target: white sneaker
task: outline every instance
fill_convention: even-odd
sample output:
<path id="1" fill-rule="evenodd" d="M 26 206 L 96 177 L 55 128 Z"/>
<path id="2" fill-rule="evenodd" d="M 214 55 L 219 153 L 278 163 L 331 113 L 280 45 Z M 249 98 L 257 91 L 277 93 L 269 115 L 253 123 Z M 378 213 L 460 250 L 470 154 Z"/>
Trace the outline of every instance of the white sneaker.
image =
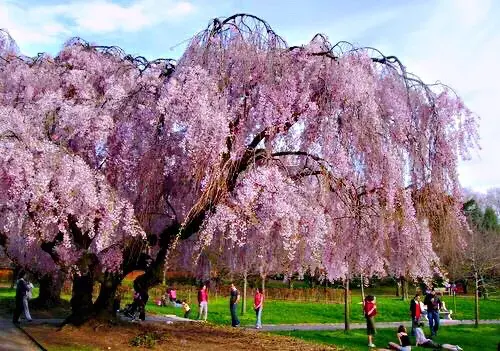
<path id="1" fill-rule="evenodd" d="M 456 350 L 459 351 L 463 351 L 463 350 L 460 346 L 456 345 Z"/>
<path id="2" fill-rule="evenodd" d="M 376 344 L 370 343 L 372 344 L 368 344 L 368 347 L 373 348 L 377 347 L 374 345 Z"/>

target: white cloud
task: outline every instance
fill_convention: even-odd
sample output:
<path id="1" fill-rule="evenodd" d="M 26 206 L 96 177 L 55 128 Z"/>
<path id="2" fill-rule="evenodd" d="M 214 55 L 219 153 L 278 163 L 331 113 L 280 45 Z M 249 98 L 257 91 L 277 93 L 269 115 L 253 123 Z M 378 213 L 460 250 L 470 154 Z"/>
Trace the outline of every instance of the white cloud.
<path id="1" fill-rule="evenodd" d="M 0 27 L 8 30 L 21 47 L 28 46 L 32 44 L 52 44 L 59 43 L 75 32 L 95 34 L 105 34 L 115 32 L 134 32 L 166 22 L 176 22 L 195 12 L 195 7 L 189 1 L 165 0 L 136 0 L 127 5 L 120 4 L 113 0 L 95 0 L 87 1 L 78 0 L 68 3 L 62 2 L 53 6 L 46 5 L 24 6 L 21 1 L 13 0 L 0 0 Z"/>
<path id="2" fill-rule="evenodd" d="M 432 2 L 431 16 L 420 23 L 420 29 L 411 33 L 407 33 L 405 44 L 396 51 L 410 71 L 416 73 L 426 82 L 434 82 L 438 80 L 454 88 L 470 109 L 480 116 L 481 150 L 473 155 L 473 160 L 460 163 L 459 174 L 462 185 L 476 189 L 483 189 L 500 185 L 500 160 L 497 153 L 500 146 L 500 113 L 498 109 L 498 101 L 500 101 L 500 64 L 500 50 L 500 27 L 496 21 L 491 1 L 444 0 L 438 3 Z"/>

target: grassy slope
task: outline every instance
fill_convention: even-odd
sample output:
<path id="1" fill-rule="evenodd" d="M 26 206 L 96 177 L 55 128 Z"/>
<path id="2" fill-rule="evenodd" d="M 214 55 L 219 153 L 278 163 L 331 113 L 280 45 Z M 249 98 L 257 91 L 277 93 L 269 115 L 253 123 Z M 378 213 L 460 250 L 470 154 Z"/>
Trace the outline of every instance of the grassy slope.
<path id="1" fill-rule="evenodd" d="M 500 325 L 484 325 L 477 329 L 470 326 L 454 326 L 444 327 L 440 329 L 439 334 L 434 340 L 439 343 L 444 343 L 457 344 L 467 351 L 476 351 L 497 350 L 497 345 L 500 341 Z M 367 339 L 365 330 L 355 330 L 348 333 L 341 331 L 310 331 L 280 332 L 278 334 L 300 338 L 307 341 L 333 345 L 336 345 L 350 351 L 367 350 Z M 375 338 L 375 344 L 380 347 L 385 347 L 389 341 L 397 342 L 396 331 L 389 329 L 379 329 Z M 419 347 L 412 347 L 412 350 L 429 350 Z"/>

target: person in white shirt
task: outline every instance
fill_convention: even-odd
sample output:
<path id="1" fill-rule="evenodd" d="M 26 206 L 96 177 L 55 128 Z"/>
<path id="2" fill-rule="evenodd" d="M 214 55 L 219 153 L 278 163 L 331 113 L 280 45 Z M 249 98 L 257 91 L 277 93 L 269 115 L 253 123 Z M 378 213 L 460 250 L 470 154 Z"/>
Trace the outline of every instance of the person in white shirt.
<path id="1" fill-rule="evenodd" d="M 32 283 L 28 281 L 26 281 L 27 289 L 28 289 L 24 297 L 23 298 L 24 311 L 26 319 L 30 322 L 32 321 L 32 318 L 29 311 L 28 301 L 31 299 L 32 299 L 32 291 L 34 287 Z"/>
<path id="2" fill-rule="evenodd" d="M 445 344 L 439 344 L 430 339 L 426 338 L 422 328 L 424 324 L 422 323 L 421 322 L 415 330 L 416 342 L 416 346 L 425 347 L 423 348 L 442 349 L 456 351 L 461 351 L 462 349 L 461 347 L 457 345 Z"/>

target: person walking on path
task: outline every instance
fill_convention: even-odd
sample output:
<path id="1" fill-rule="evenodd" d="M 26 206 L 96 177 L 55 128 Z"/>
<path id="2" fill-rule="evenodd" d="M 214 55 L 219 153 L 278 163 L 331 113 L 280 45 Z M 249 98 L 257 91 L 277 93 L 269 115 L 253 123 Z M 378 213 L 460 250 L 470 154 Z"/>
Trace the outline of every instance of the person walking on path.
<path id="1" fill-rule="evenodd" d="M 264 296 L 261 288 L 257 288 L 254 299 L 254 309 L 256 313 L 256 329 L 260 329 L 262 328 L 262 324 L 261 320 L 264 297 Z"/>
<path id="2" fill-rule="evenodd" d="M 436 296 L 434 288 L 429 293 L 425 298 L 424 303 L 427 307 L 427 316 L 429 321 L 429 325 L 431 333 L 431 337 L 436 336 L 439 328 L 440 320 L 439 311 L 442 307 L 441 300 Z"/>
<path id="3" fill-rule="evenodd" d="M 419 323 L 419 324 L 415 330 L 416 338 L 416 344 L 417 348 L 419 346 L 425 348 L 438 349 L 442 349 L 456 351 L 462 351 L 461 347 L 457 345 L 445 344 L 439 344 L 430 339 L 426 338 L 422 328 L 423 328 L 424 324 L 423 323 Z"/>
<path id="4" fill-rule="evenodd" d="M 411 302 L 410 305 L 410 312 L 412 320 L 412 323 L 411 336 L 415 336 L 415 328 L 417 328 L 418 324 L 419 324 L 422 313 L 420 305 L 420 295 L 416 294 L 414 298 Z"/>
<path id="5" fill-rule="evenodd" d="M 375 317 L 377 313 L 376 306 L 376 300 L 373 295 L 366 296 L 363 308 L 367 324 L 368 346 L 372 348 L 376 347 L 373 342 L 373 337 L 376 332 L 375 325 L 375 321 L 374 317 Z"/>
<path id="6" fill-rule="evenodd" d="M 203 315 L 203 319 L 206 323 L 207 320 L 208 308 L 208 293 L 207 289 L 206 284 L 203 284 L 200 289 L 198 293 L 199 313 L 198 319 L 201 320 Z"/>
<path id="7" fill-rule="evenodd" d="M 30 322 L 32 321 L 32 318 L 30 314 L 29 309 L 28 301 L 31 299 L 32 299 L 32 290 L 34 287 L 32 283 L 28 281 L 25 280 L 27 289 L 27 291 L 23 299 L 23 303 L 24 311 L 26 319 Z"/>
<path id="8" fill-rule="evenodd" d="M 15 306 L 13 317 L 13 323 L 18 325 L 20 316 L 24 309 L 24 299 L 28 291 L 28 287 L 26 282 L 24 279 L 24 272 L 19 273 L 19 279 L 18 279 L 16 287 Z"/>
<path id="9" fill-rule="evenodd" d="M 240 299 L 239 293 L 234 284 L 235 283 L 231 283 L 230 300 L 230 308 L 232 324 L 233 327 L 237 327 L 241 324 L 237 316 L 237 306 Z"/>

